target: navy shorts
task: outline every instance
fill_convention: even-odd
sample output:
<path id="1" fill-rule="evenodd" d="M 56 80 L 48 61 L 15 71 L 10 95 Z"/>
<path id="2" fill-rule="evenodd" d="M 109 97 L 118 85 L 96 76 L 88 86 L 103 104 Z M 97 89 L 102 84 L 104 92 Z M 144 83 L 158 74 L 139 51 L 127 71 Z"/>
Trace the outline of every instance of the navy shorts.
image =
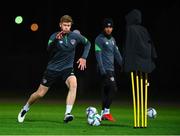
<path id="1" fill-rule="evenodd" d="M 69 76 L 74 75 L 74 69 L 72 68 L 68 68 L 61 71 L 58 71 L 46 70 L 43 75 L 43 77 L 41 81 L 41 84 L 47 87 L 50 87 L 56 80 L 61 78 L 62 80 L 66 81 L 66 80 Z"/>

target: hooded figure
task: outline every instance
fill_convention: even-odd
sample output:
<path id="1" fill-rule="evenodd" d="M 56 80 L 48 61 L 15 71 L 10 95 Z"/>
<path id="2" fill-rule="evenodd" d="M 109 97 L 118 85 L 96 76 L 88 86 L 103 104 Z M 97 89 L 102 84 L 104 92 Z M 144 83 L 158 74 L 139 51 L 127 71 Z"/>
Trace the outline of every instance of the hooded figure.
<path id="1" fill-rule="evenodd" d="M 138 71 L 140 71 L 146 73 L 150 73 L 154 70 L 155 66 L 155 62 L 154 64 L 153 59 L 157 57 L 155 49 L 153 45 L 153 43 L 149 34 L 147 30 L 144 26 L 141 25 L 142 19 L 141 13 L 139 10 L 135 9 L 134 9 L 126 15 L 125 20 L 126 18 L 126 38 L 124 52 L 124 63 L 123 61 L 124 66 L 124 68 L 123 66 L 125 72 Z"/>

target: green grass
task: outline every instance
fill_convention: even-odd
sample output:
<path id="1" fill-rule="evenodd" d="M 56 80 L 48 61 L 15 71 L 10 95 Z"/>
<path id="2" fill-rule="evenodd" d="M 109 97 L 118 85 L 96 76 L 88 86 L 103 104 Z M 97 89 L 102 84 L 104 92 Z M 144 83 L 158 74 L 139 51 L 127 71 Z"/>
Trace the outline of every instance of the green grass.
<path id="1" fill-rule="evenodd" d="M 73 112 L 75 117 L 73 121 L 67 124 L 63 124 L 64 113 L 65 107 L 64 103 L 56 103 L 40 102 L 42 103 L 37 103 L 32 106 L 25 119 L 24 123 L 17 123 L 17 116 L 22 106 L 22 103 L 0 103 L 0 134 L 3 135 L 37 135 L 90 135 L 142 135 L 180 135 L 180 109 L 178 106 L 162 104 L 157 103 L 155 108 L 158 113 L 156 119 L 148 119 L 148 127 L 141 129 L 133 129 L 133 111 L 132 106 L 127 103 L 121 104 L 123 103 L 116 103 L 112 104 L 111 111 L 117 121 L 115 122 L 102 121 L 102 124 L 99 126 L 92 126 L 88 125 L 86 120 L 85 109 L 89 106 L 95 106 L 100 112 L 100 107 L 99 103 L 77 102 L 74 107 Z"/>

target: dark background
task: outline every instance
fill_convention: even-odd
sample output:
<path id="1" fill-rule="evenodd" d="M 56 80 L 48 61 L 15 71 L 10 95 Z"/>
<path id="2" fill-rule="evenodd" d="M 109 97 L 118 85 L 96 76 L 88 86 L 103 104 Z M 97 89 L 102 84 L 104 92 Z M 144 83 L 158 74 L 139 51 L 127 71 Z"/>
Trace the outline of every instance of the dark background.
<path id="1" fill-rule="evenodd" d="M 111 17 L 114 21 L 115 24 L 113 34 L 118 44 L 121 53 L 125 37 L 125 15 L 131 10 L 135 8 L 142 10 L 143 20 L 143 24 L 149 31 L 154 41 L 158 56 L 156 63 L 156 69 L 152 72 L 150 77 L 149 98 L 158 101 L 175 101 L 179 102 L 179 87 L 180 65 L 179 60 L 180 56 L 179 49 L 180 44 L 179 40 L 180 26 L 180 2 L 176 0 L 158 2 L 156 1 L 120 1 L 116 0 L 106 1 L 92 1 L 88 0 L 80 1 L 58 1 L 48 0 L 39 2 L 34 0 L 30 1 L 18 2 L 6 2 L 0 6 L 0 34 L 1 38 L 0 49 L 0 98 L 27 98 L 32 92 L 36 90 L 39 84 L 47 63 L 47 54 L 46 50 L 48 39 L 51 34 L 59 29 L 58 25 L 60 17 L 65 14 L 73 16 L 74 24 L 71 29 L 79 29 L 83 35 L 87 37 L 91 41 L 92 45 L 90 53 L 87 61 L 88 69 L 84 72 L 80 72 L 76 67 L 75 71 L 78 76 L 78 97 L 82 99 L 100 99 L 99 80 L 96 71 L 96 63 L 94 53 L 94 39 L 101 31 L 101 22 L 104 17 Z M 116 70 L 117 76 L 118 90 L 115 99 L 120 100 L 124 100 L 131 99 L 131 82 L 128 74 L 120 72 L 119 66 Z M 65 85 L 60 81 L 53 86 L 45 97 L 50 98 L 65 99 L 67 91 Z M 30 25 L 35 22 L 38 23 L 39 27 L 38 31 L 34 32 L 30 31 Z M 23 16 L 23 23 L 18 25 L 13 21 L 17 15 Z M 80 46 L 76 53 L 76 61 L 81 54 L 82 50 Z"/>

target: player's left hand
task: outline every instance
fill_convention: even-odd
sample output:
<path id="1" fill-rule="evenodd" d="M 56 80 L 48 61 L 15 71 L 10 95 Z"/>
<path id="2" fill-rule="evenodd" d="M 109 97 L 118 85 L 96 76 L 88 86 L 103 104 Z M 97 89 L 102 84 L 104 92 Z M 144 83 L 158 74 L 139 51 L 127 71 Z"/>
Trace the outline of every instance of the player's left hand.
<path id="1" fill-rule="evenodd" d="M 83 70 L 85 70 L 86 66 L 86 59 L 81 58 L 76 62 L 80 65 L 78 65 L 78 69 Z"/>

